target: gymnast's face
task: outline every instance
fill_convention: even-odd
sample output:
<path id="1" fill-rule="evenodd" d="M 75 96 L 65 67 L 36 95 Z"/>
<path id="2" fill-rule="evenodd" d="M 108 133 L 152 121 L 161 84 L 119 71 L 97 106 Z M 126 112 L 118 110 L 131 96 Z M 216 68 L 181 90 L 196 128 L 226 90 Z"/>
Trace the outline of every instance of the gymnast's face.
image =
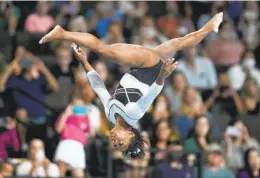
<path id="1" fill-rule="evenodd" d="M 127 149 L 130 142 L 134 136 L 134 133 L 132 131 L 126 130 L 115 128 L 113 128 L 110 132 L 110 139 L 112 147 L 113 147 L 117 150 L 123 151 Z"/>

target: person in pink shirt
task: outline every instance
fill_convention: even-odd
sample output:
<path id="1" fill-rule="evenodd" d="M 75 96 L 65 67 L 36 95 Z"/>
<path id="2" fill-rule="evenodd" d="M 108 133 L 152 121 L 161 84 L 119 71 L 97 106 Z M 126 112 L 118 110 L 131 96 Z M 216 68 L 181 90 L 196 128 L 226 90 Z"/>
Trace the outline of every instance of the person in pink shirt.
<path id="1" fill-rule="evenodd" d="M 85 163 L 85 154 L 84 147 L 87 143 L 87 138 L 93 134 L 92 128 L 91 127 L 90 122 L 87 116 L 88 109 L 84 102 L 82 98 L 78 96 L 74 96 L 72 102 L 65 110 L 58 119 L 56 123 L 56 130 L 60 135 L 60 141 L 57 148 L 54 159 L 57 163 L 60 169 L 61 176 L 65 176 L 67 169 L 67 164 L 72 169 L 72 173 L 73 177 L 84 177 L 84 170 L 86 166 Z"/>
<path id="2" fill-rule="evenodd" d="M 47 32 L 54 26 L 55 22 L 53 18 L 49 15 L 48 16 L 49 7 L 49 3 L 44 1 L 38 1 L 36 8 L 36 12 L 28 16 L 25 22 L 25 30 L 31 33 L 42 34 Z"/>
<path id="3" fill-rule="evenodd" d="M 20 144 L 19 139 L 17 135 L 16 126 L 16 122 L 14 119 L 7 117 L 9 118 L 1 118 L 2 121 L 1 126 L 2 126 L 1 130 L 4 129 L 0 134 L 0 160 L 4 160 L 8 159 L 8 148 L 11 146 L 16 152 L 19 151 L 20 147 Z M 4 120 L 8 121 L 5 123 L 7 124 L 2 124 L 5 122 Z"/>

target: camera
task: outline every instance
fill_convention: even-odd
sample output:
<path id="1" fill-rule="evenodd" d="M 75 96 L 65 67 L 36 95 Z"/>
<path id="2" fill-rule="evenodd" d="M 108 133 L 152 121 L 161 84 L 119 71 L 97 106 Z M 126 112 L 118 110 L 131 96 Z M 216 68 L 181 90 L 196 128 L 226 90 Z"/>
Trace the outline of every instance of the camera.
<path id="1" fill-rule="evenodd" d="M 6 128 L 8 125 L 8 118 L 6 117 L 1 117 L 0 120 L 0 128 L 4 128 L 2 127 Z"/>

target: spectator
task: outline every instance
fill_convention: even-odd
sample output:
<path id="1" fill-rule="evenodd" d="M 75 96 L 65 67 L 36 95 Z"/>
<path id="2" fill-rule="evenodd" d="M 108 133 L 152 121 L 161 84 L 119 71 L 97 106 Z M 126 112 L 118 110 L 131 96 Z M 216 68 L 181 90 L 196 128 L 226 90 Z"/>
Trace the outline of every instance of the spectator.
<path id="1" fill-rule="evenodd" d="M 28 150 L 28 146 L 27 141 L 31 139 L 28 136 L 32 134 L 29 129 L 28 126 L 28 114 L 26 110 L 21 108 L 16 111 L 15 117 L 17 121 L 17 130 L 20 141 L 21 146 L 20 153 L 16 156 L 20 158 L 21 156 L 22 158 L 26 157 L 26 154 Z"/>
<path id="2" fill-rule="evenodd" d="M 179 32 L 182 34 L 180 35 L 185 35 L 194 31 L 195 31 L 195 29 L 192 19 L 192 8 L 189 2 L 185 2 L 184 12 L 184 16 L 179 23 L 180 27 Z"/>
<path id="3" fill-rule="evenodd" d="M 50 70 L 58 82 L 60 86 L 60 88 L 58 92 L 52 93 L 48 96 L 48 104 L 54 108 L 56 108 L 60 110 L 63 110 L 68 104 L 70 102 L 73 88 L 74 80 L 74 72 L 72 68 L 71 69 L 72 57 L 72 52 L 70 47 L 68 47 L 61 45 L 61 47 L 60 45 L 56 51 L 57 63 L 57 64 L 53 66 Z"/>
<path id="4" fill-rule="evenodd" d="M 259 178 L 260 176 L 260 159 L 259 152 L 258 150 L 254 148 L 250 148 L 245 152 L 244 159 L 245 166 L 244 169 L 239 172 L 237 178 Z"/>
<path id="5" fill-rule="evenodd" d="M 159 149 L 159 153 L 158 151 L 154 156 L 154 163 L 157 164 L 161 162 L 165 161 L 166 157 L 167 156 L 165 151 L 167 148 L 167 144 L 169 140 L 170 140 L 174 141 L 179 139 L 179 137 L 178 133 L 176 129 L 170 125 L 169 121 L 163 120 L 159 122 L 158 122 L 155 127 L 155 131 L 153 132 L 154 136 L 151 138 L 153 138 L 152 143 L 153 148 L 155 148 Z"/>
<path id="6" fill-rule="evenodd" d="M 170 83 L 170 85 L 166 85 L 166 86 L 164 89 L 164 93 L 167 97 L 170 103 L 170 110 L 172 113 L 173 114 L 178 114 L 178 110 L 179 112 L 182 105 L 183 96 L 184 90 L 187 86 L 187 80 L 182 72 L 178 71 L 177 71 L 173 73 Z"/>
<path id="7" fill-rule="evenodd" d="M 242 87 L 244 83 L 247 76 L 254 78 L 259 86 L 260 86 L 260 72 L 258 68 L 257 70 L 256 64 L 256 60 L 255 60 L 253 52 L 249 51 L 246 51 L 244 56 L 243 59 L 240 64 L 237 64 L 233 66 L 228 70 L 227 74 L 232 87 L 237 90 L 240 90 Z"/>
<path id="8" fill-rule="evenodd" d="M 183 163 L 184 152 L 183 147 L 180 143 L 176 142 L 172 142 L 168 147 L 168 149 L 169 149 L 167 162 L 159 164 L 160 165 L 156 166 L 153 176 L 153 178 L 168 178 L 170 174 L 171 175 L 174 175 L 174 177 L 182 178 L 180 177 L 187 178 L 194 178 L 195 176 L 193 171 L 192 168 L 187 165 Z"/>
<path id="9" fill-rule="evenodd" d="M 80 32 L 84 33 L 87 32 L 87 25 L 85 21 L 84 16 L 77 16 L 73 18 L 72 18 L 69 23 L 69 30 L 75 32 Z"/>
<path id="10" fill-rule="evenodd" d="M 33 13 L 26 18 L 25 25 L 25 30 L 31 33 L 36 34 L 42 34 L 47 33 L 50 29 L 50 28 L 54 26 L 55 22 L 53 18 L 49 15 L 48 16 L 48 12 L 50 8 L 49 2 L 43 1 L 38 1 L 37 4 L 35 13 Z"/>
<path id="11" fill-rule="evenodd" d="M 260 148 L 258 142 L 253 138 L 249 135 L 248 130 L 244 123 L 243 122 L 238 120 L 233 123 L 231 127 L 227 127 L 225 134 L 225 139 L 223 143 L 222 141 L 222 146 L 225 150 L 225 154 L 227 166 L 228 167 L 234 171 L 236 171 L 244 167 L 243 157 L 245 152 L 249 148 L 254 147 L 258 149 Z"/>
<path id="12" fill-rule="evenodd" d="M 179 70 L 183 72 L 187 79 L 190 86 L 196 88 L 204 90 L 205 89 L 213 89 L 217 84 L 217 79 L 216 72 L 214 66 L 210 60 L 199 56 L 197 54 L 197 49 L 194 47 L 190 48 L 189 48 L 184 51 L 185 57 L 184 59 L 180 59 L 178 65 Z"/>
<path id="13" fill-rule="evenodd" d="M 207 151 L 210 143 L 210 135 L 211 133 L 209 121 L 206 115 L 199 115 L 195 120 L 194 126 L 192 130 L 191 130 L 187 140 L 184 143 L 184 148 L 186 153 L 200 153 L 203 151 Z"/>
<path id="14" fill-rule="evenodd" d="M 244 45 L 237 38 L 237 36 L 233 26 L 229 23 L 223 21 L 222 26 L 222 27 L 219 32 L 219 38 L 215 40 L 209 40 L 206 47 L 209 57 L 217 67 L 217 71 L 224 72 L 231 66 L 238 63 L 240 61 L 241 57 L 244 52 Z"/>
<path id="15" fill-rule="evenodd" d="M 240 19 L 238 26 L 238 28 L 242 34 L 243 41 L 244 41 L 249 48 L 250 49 L 254 49 L 258 43 L 259 41 L 259 26 L 258 22 L 259 12 L 259 7 L 256 1 L 247 1 L 246 4 L 244 11 Z"/>
<path id="16" fill-rule="evenodd" d="M 207 111 L 201 98 L 199 93 L 198 93 L 196 89 L 189 87 L 187 87 L 184 91 L 183 95 L 183 99 L 182 104 L 180 111 L 179 110 L 180 115 L 183 115 L 189 118 L 195 118 L 197 114 L 198 115 L 201 114 L 205 114 Z"/>
<path id="17" fill-rule="evenodd" d="M 134 39 L 134 43 L 136 43 L 144 46 L 153 48 L 157 46 L 163 42 L 167 40 L 167 38 L 165 37 L 157 31 L 156 27 L 152 18 L 153 17 L 145 17 L 143 20 L 142 25 L 139 32 L 140 36 L 137 36 L 137 39 Z"/>
<path id="18" fill-rule="evenodd" d="M 165 95 L 161 94 L 156 98 L 154 106 L 152 113 L 153 117 L 153 123 L 157 123 L 161 121 L 162 120 L 166 120 L 166 121 L 170 119 L 171 115 L 171 113 L 169 111 L 169 102 Z"/>
<path id="19" fill-rule="evenodd" d="M 165 6 L 167 13 L 166 11 L 166 15 L 159 17 L 157 21 L 159 30 L 168 38 L 171 39 L 176 37 L 179 36 L 177 20 L 179 13 L 179 9 L 177 3 L 178 2 L 170 1 L 166 1 Z"/>
<path id="20" fill-rule="evenodd" d="M 8 162 L 1 162 L 0 165 L 0 178 L 9 177 L 13 177 L 14 175 L 14 169 L 13 165 Z"/>
<path id="21" fill-rule="evenodd" d="M 122 28 L 121 24 L 115 22 L 111 24 L 109 28 L 108 32 L 104 38 L 103 37 L 102 41 L 107 44 L 124 43 L 125 41 L 123 34 Z"/>
<path id="22" fill-rule="evenodd" d="M 11 36 L 13 36 L 15 34 L 17 25 L 18 25 L 19 19 L 21 14 L 20 13 L 20 9 L 13 4 L 13 2 L 9 1 L 5 1 L 7 2 L 1 2 L 1 6 L 0 15 L 1 13 L 0 22 L 0 30 L 4 31 L 8 31 Z"/>
<path id="23" fill-rule="evenodd" d="M 1 77 L 0 88 L 2 92 L 6 89 L 12 89 L 14 99 L 18 108 L 24 108 L 28 112 L 29 118 L 29 122 L 33 123 L 37 129 L 35 130 L 35 134 L 40 137 L 44 137 L 44 125 L 46 121 L 45 114 L 45 109 L 44 105 L 45 101 L 45 95 L 48 89 L 46 84 L 49 84 L 50 88 L 54 91 L 58 91 L 59 87 L 57 82 L 54 77 L 49 70 L 40 59 L 27 52 L 27 56 L 17 56 L 11 63 Z M 18 65 L 22 68 L 21 74 L 17 76 L 13 75 Z"/>
<path id="24" fill-rule="evenodd" d="M 223 154 L 221 148 L 218 144 L 214 143 L 210 144 L 212 145 L 209 145 L 207 153 L 207 163 L 204 168 L 203 171 L 203 178 L 209 178 L 213 177 L 222 178 L 235 178 L 234 174 L 228 169 L 224 167 L 223 156 Z"/>
<path id="25" fill-rule="evenodd" d="M 1 123 L 0 143 L 0 160 L 7 160 L 8 158 L 8 152 L 11 150 L 8 148 L 12 147 L 16 152 L 19 151 L 20 147 L 19 139 L 18 138 L 16 128 L 16 121 L 13 119 L 9 117 L 5 117 L 7 118 L 1 118 Z"/>
<path id="26" fill-rule="evenodd" d="M 223 73 L 219 74 L 219 83 L 217 87 L 215 88 L 210 96 L 205 102 L 205 107 L 215 113 L 220 112 L 225 112 L 227 113 L 234 119 L 238 114 L 243 112 L 243 105 L 241 99 L 239 95 L 232 87 L 226 73 Z"/>
<path id="27" fill-rule="evenodd" d="M 241 97 L 243 105 L 243 112 L 249 115 L 254 115 L 258 116 L 260 111 L 259 91 L 259 89 L 256 80 L 255 80 L 252 78 L 248 78 L 245 82 L 244 86 L 242 90 L 242 94 Z"/>
<path id="28" fill-rule="evenodd" d="M 59 169 L 58 169 L 57 165 L 54 164 L 50 162 L 51 161 L 47 159 L 45 155 L 44 143 L 40 140 L 39 139 L 35 139 L 30 142 L 30 146 L 29 151 L 28 160 L 25 161 L 18 165 L 16 171 L 17 176 L 22 176 L 41 177 L 59 177 L 60 175 Z"/>
<path id="29" fill-rule="evenodd" d="M 80 97 L 75 95 L 73 98 L 72 103 L 68 105 L 65 111 L 56 122 L 56 129 L 60 136 L 60 141 L 55 154 L 55 160 L 59 167 L 61 172 L 61 176 L 65 176 L 69 165 L 72 169 L 72 175 L 75 177 L 84 177 L 85 161 L 86 160 L 85 155 L 84 147 L 87 143 L 87 138 L 94 135 L 90 123 L 90 121 L 87 116 L 86 117 L 89 108 L 85 105 L 83 99 Z"/>

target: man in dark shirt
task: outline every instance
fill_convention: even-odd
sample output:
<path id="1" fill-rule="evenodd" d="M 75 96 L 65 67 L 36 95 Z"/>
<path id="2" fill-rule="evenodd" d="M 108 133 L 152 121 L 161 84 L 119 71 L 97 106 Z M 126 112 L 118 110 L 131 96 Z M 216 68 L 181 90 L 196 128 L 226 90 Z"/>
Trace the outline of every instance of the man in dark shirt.
<path id="1" fill-rule="evenodd" d="M 29 121 L 38 124 L 45 124 L 45 109 L 44 105 L 45 101 L 45 95 L 49 85 L 50 89 L 54 91 L 58 91 L 59 87 L 57 82 L 51 73 L 41 60 L 32 55 L 31 53 L 23 51 L 16 55 L 15 59 L 9 65 L 6 70 L 1 76 L 0 86 L 0 90 L 3 91 L 6 89 L 12 89 L 12 95 L 15 101 L 17 108 L 24 108 L 28 113 L 29 117 Z M 20 75 L 15 75 L 17 73 Z"/>

